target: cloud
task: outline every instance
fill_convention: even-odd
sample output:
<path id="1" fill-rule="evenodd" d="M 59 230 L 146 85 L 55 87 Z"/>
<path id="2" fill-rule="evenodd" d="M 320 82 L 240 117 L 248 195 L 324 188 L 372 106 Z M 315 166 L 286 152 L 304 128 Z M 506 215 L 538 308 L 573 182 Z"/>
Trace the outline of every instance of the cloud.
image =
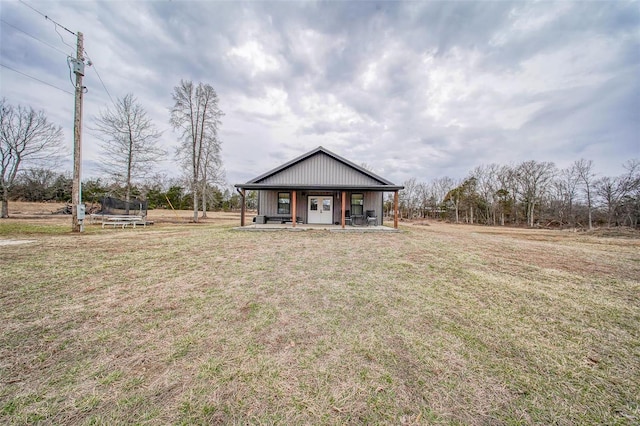
<path id="1" fill-rule="evenodd" d="M 51 2 L 31 3 L 70 28 L 85 32 L 85 47 L 95 65 L 86 72 L 85 123 L 111 102 L 99 79 L 97 70 L 113 98 L 133 92 L 164 134 L 161 143 L 170 151 L 178 142 L 168 123 L 172 89 L 183 79 L 209 83 L 216 88 L 225 114 L 220 134 L 227 177 L 233 183 L 254 177 L 321 144 L 357 163 L 367 163 L 385 177 L 398 183 L 413 176 L 422 181 L 445 175 L 460 179 L 478 164 L 519 162 L 531 159 L 556 162 L 561 167 L 580 157 L 593 159 L 600 174 L 619 175 L 622 163 L 632 156 L 640 157 L 638 146 L 640 100 L 640 9 L 638 1 L 620 2 L 220 2 L 195 1 L 91 2 Z M 67 90 L 71 88 L 65 55 L 3 24 L 2 63 Z M 1 93 L 10 101 L 45 109 L 50 118 L 63 126 L 70 145 L 72 133 L 73 97 L 3 68 Z M 60 40 L 52 24 L 18 2 L 4 2 L 1 18 L 66 51 L 74 52 Z M 99 160 L 93 136 L 87 131 L 84 152 L 88 174 Z M 161 166 L 171 175 L 179 174 L 179 165 L 169 161 Z M 65 42 L 74 45 L 74 36 L 63 34 Z"/>

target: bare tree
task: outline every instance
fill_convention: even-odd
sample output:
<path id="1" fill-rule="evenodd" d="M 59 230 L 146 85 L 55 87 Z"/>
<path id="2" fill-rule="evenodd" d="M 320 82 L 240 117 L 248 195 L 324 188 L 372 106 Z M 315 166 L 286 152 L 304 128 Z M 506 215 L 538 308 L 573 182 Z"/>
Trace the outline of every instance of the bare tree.
<path id="1" fill-rule="evenodd" d="M 626 180 L 624 176 L 613 178 L 606 176 L 596 181 L 594 185 L 594 192 L 607 209 L 607 226 L 610 227 L 614 221 L 618 224 L 618 216 L 620 212 L 621 201 L 626 194 L 626 190 L 625 186 Z"/>
<path id="2" fill-rule="evenodd" d="M 426 219 L 428 211 L 430 202 L 430 185 L 424 182 L 420 182 L 417 187 L 417 204 L 420 211 L 420 216 Z"/>
<path id="3" fill-rule="evenodd" d="M 505 165 L 500 167 L 497 174 L 498 186 L 501 188 L 496 191 L 496 196 L 498 197 L 501 210 L 501 224 L 505 225 L 505 213 L 508 213 L 511 223 L 518 225 L 519 223 L 519 209 L 517 203 L 518 196 L 521 192 L 521 188 L 518 176 L 517 167 L 512 165 Z"/>
<path id="4" fill-rule="evenodd" d="M 589 229 L 592 229 L 592 187 L 594 183 L 595 175 L 593 172 L 593 162 L 590 160 L 581 159 L 575 161 L 573 165 L 576 174 L 583 185 L 583 189 L 587 199 L 588 219 L 588 225 Z"/>
<path id="5" fill-rule="evenodd" d="M 201 178 L 202 185 L 201 189 L 202 201 L 202 217 L 207 218 L 207 199 L 211 194 L 211 189 L 215 189 L 218 185 L 223 185 L 225 181 L 225 172 L 222 166 L 222 161 L 220 155 L 220 144 L 216 139 L 216 143 L 207 144 L 205 147 L 201 164 L 202 165 Z"/>
<path id="6" fill-rule="evenodd" d="M 1 197 L 1 210 L 0 217 L 8 218 L 8 202 L 10 191 L 21 167 L 25 164 L 36 166 L 46 164 L 50 165 L 58 159 L 62 148 L 62 129 L 49 122 L 43 111 L 36 112 L 33 108 L 13 107 L 3 98 L 0 102 L 0 184 L 2 192 Z"/>
<path id="7" fill-rule="evenodd" d="M 622 202 L 622 207 L 629 224 L 629 226 L 636 227 L 638 226 L 640 219 L 640 159 L 630 159 L 623 166 L 627 172 L 623 177 L 624 195 Z"/>
<path id="8" fill-rule="evenodd" d="M 473 176 L 460 182 L 459 185 L 449 191 L 444 198 L 444 202 L 453 206 L 455 215 L 455 223 L 459 223 L 460 209 L 463 207 L 468 207 L 465 211 L 467 215 L 467 221 L 473 223 L 473 209 L 475 198 L 475 190 L 476 180 Z"/>
<path id="9" fill-rule="evenodd" d="M 535 209 L 547 191 L 550 184 L 556 172 L 556 168 L 553 162 L 539 162 L 532 160 L 521 163 L 516 170 L 516 174 L 520 187 L 521 193 L 526 209 L 527 221 L 530 227 L 533 227 L 535 222 Z"/>
<path id="10" fill-rule="evenodd" d="M 434 179 L 432 182 L 422 183 L 420 185 L 421 201 L 422 207 L 431 213 L 431 217 L 435 219 L 444 212 L 444 199 L 447 194 L 454 186 L 454 182 L 450 177 L 445 176 Z"/>
<path id="11" fill-rule="evenodd" d="M 455 185 L 455 183 L 453 179 L 447 176 L 443 176 L 445 177 L 436 178 L 433 183 L 433 189 L 435 198 L 436 197 L 438 204 L 442 204 L 447 194 Z"/>
<path id="12" fill-rule="evenodd" d="M 126 201 L 130 202 L 132 182 L 145 177 L 152 171 L 152 165 L 166 155 L 166 151 L 156 146 L 162 134 L 158 131 L 144 109 L 132 94 L 128 94 L 123 98 L 118 98 L 114 108 L 99 112 L 100 114 L 95 120 L 98 139 L 102 141 L 101 145 L 103 158 L 101 167 L 104 172 L 110 175 L 118 182 L 124 183 Z"/>
<path id="13" fill-rule="evenodd" d="M 626 173 L 620 176 L 614 178 L 605 176 L 594 183 L 593 190 L 594 194 L 606 208 L 607 216 L 607 224 L 609 227 L 613 225 L 619 226 L 628 224 L 635 227 L 640 216 L 640 160 L 636 159 L 632 159 L 623 164 Z"/>
<path id="14" fill-rule="evenodd" d="M 217 93 L 211 85 L 199 83 L 196 87 L 191 81 L 181 80 L 180 84 L 174 88 L 173 95 L 174 105 L 171 112 L 171 123 L 174 129 L 181 131 L 181 144 L 177 152 L 184 166 L 188 171 L 193 200 L 194 223 L 198 221 L 198 187 L 202 185 L 203 166 L 206 161 L 207 152 L 211 152 L 211 147 L 217 146 L 219 151 L 219 141 L 216 136 L 223 112 L 219 109 Z"/>
<path id="15" fill-rule="evenodd" d="M 472 224 L 475 223 L 475 210 L 478 204 L 477 183 L 477 179 L 473 176 L 469 176 L 465 181 L 463 185 L 463 199 L 465 208 L 465 221 Z"/>
<path id="16" fill-rule="evenodd" d="M 579 181 L 579 176 L 575 164 L 566 169 L 562 169 L 559 173 L 554 185 L 560 206 L 558 213 L 559 215 L 560 226 L 562 227 L 564 222 L 564 207 L 568 207 L 568 220 L 570 220 L 572 225 L 575 226 L 574 203 L 576 199 Z"/>
<path id="17" fill-rule="evenodd" d="M 418 184 L 415 178 L 411 178 L 403 183 L 404 189 L 400 191 L 399 199 L 401 206 L 401 210 L 405 211 L 408 219 L 412 219 L 415 210 L 417 206 L 418 195 Z"/>
<path id="18" fill-rule="evenodd" d="M 483 209 L 483 213 L 485 217 L 485 224 L 496 224 L 496 212 L 498 205 L 498 198 L 496 193 L 500 185 L 497 178 L 500 168 L 498 164 L 493 163 L 488 165 L 482 165 L 478 166 L 471 171 L 471 175 L 476 178 L 476 187 L 478 199 Z"/>

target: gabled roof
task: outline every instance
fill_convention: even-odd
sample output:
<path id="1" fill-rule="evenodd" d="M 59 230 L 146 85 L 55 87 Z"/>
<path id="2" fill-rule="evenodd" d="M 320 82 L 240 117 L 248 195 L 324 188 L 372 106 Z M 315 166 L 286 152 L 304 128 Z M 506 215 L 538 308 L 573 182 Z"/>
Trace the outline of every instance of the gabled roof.
<path id="1" fill-rule="evenodd" d="M 395 185 L 391 182 L 360 166 L 336 154 L 321 146 L 304 154 L 251 180 L 244 184 L 237 184 L 236 187 L 250 189 L 282 189 L 286 188 L 297 189 L 341 189 L 345 190 L 356 189 L 364 189 L 380 191 L 388 190 L 389 191 L 403 189 L 403 187 Z M 350 182 L 335 182 L 331 183 L 323 182 L 305 182 L 283 181 L 282 177 L 295 168 L 305 162 L 310 164 L 315 156 L 326 156 L 340 164 L 339 168 L 351 170 L 351 176 L 359 176 L 360 183 Z"/>
<path id="2" fill-rule="evenodd" d="M 319 146 L 313 150 L 294 159 L 276 168 L 247 182 L 248 183 L 259 183 L 267 178 L 293 166 L 321 152 L 350 167 L 363 174 L 376 180 L 382 184 L 391 185 L 394 184 L 385 179 L 376 175 L 375 174 L 336 154 L 321 146 Z"/>

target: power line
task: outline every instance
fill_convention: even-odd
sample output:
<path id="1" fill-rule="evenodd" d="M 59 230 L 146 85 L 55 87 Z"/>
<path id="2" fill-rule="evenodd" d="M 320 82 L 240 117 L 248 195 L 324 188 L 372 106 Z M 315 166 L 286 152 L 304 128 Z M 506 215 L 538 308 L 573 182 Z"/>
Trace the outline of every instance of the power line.
<path id="1" fill-rule="evenodd" d="M 54 29 L 59 36 L 62 42 L 73 49 L 73 46 L 69 45 L 58 31 L 58 26 L 73 35 L 77 37 L 77 34 L 65 27 L 30 5 L 22 0 L 18 1 L 23 4 L 42 16 L 47 20 L 51 21 L 54 25 Z M 116 106 L 116 105 L 112 97 L 93 62 L 85 50 L 83 49 L 86 56 L 89 61 L 89 65 L 93 67 L 100 82 L 105 91 L 109 97 L 113 105 Z M 2 21 L 11 26 L 38 40 L 63 53 L 67 56 L 68 60 L 67 61 L 68 63 L 70 57 L 67 53 L 60 50 L 46 43 L 10 24 L 3 20 Z M 69 63 L 68 64 L 71 73 L 71 67 Z"/>
<path id="2" fill-rule="evenodd" d="M 66 90 L 51 84 L 39 79 L 24 73 L 15 69 L 4 64 L 0 63 L 0 67 L 1 66 L 17 73 L 27 77 L 44 84 L 69 94 L 73 95 L 75 94 Z"/>
<path id="3" fill-rule="evenodd" d="M 89 61 L 90 66 L 93 68 L 100 81 L 102 85 L 102 86 L 109 97 L 113 105 L 116 106 L 116 105 L 111 95 L 103 81 L 94 63 L 89 56 L 86 50 L 84 50 L 85 55 Z"/>
<path id="4" fill-rule="evenodd" d="M 62 36 L 58 31 L 58 27 L 56 26 L 54 26 L 54 29 L 55 31 L 59 36 L 63 44 L 64 44 L 69 47 L 73 49 L 73 46 L 66 42 Z"/>
<path id="5" fill-rule="evenodd" d="M 63 55 L 68 56 L 68 53 L 63 51 L 60 49 L 42 40 L 23 30 L 8 22 L 3 19 L 0 18 L 0 21 L 5 24 L 15 29 L 16 30 L 21 32 L 30 37 L 59 52 L 65 54 Z"/>
<path id="6" fill-rule="evenodd" d="M 46 19 L 51 21 L 56 27 L 60 27 L 65 30 L 71 34 L 75 36 L 77 36 L 77 34 L 57 22 L 38 10 L 33 7 L 24 1 L 20 0 L 18 1 L 28 7 L 42 16 Z"/>

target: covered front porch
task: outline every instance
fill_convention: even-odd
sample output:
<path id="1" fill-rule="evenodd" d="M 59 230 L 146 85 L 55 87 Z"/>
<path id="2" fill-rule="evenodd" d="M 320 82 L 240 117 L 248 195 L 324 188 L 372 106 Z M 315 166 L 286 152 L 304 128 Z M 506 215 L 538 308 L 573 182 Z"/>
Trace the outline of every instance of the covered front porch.
<path id="1" fill-rule="evenodd" d="M 260 186 L 258 190 L 258 216 L 246 219 L 246 191 L 251 190 L 253 185 L 239 186 L 241 200 L 241 227 L 253 226 L 257 229 L 279 229 L 283 227 L 297 228 L 303 226 L 307 229 L 368 229 L 372 231 L 392 229 L 398 230 L 398 188 L 394 190 L 392 216 L 393 228 L 384 225 L 384 192 L 391 192 L 389 188 L 355 187 L 344 188 L 310 187 L 295 188 L 287 187 L 270 187 Z"/>

